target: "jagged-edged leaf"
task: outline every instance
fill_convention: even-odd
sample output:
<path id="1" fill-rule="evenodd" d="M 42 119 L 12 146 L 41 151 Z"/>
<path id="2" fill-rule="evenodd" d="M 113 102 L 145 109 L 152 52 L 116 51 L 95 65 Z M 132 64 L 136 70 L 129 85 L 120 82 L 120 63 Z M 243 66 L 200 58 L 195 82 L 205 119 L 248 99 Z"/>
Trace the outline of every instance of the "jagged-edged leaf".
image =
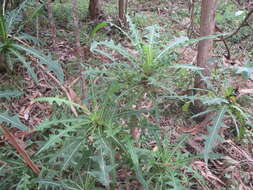
<path id="1" fill-rule="evenodd" d="M 53 60 L 52 55 L 50 54 L 46 56 L 45 55 L 45 59 L 41 59 L 41 64 L 47 65 L 47 70 L 54 73 L 59 80 L 63 83 L 64 81 L 64 74 L 61 66 L 57 60 Z"/>
<path id="2" fill-rule="evenodd" d="M 141 43 L 142 39 L 140 35 L 139 31 L 136 26 L 132 21 L 130 17 L 127 15 L 126 16 L 128 24 L 129 22 L 129 27 L 131 34 L 131 40 L 134 46 L 138 46 L 140 48 Z"/>
<path id="3" fill-rule="evenodd" d="M 35 82 L 38 83 L 38 81 L 36 73 L 35 73 L 33 68 L 31 66 L 31 62 L 26 61 L 26 58 L 16 51 L 14 49 L 10 48 L 9 49 L 18 59 L 22 64 L 23 62 L 23 65 L 27 70 L 28 73 Z"/>
<path id="4" fill-rule="evenodd" d="M 107 52 L 98 48 L 98 47 L 100 44 L 101 43 L 95 41 L 93 42 L 92 43 L 90 48 L 91 52 L 92 52 L 100 54 L 108 58 L 112 61 L 115 62 L 115 58 L 114 57 L 110 55 L 111 54 Z"/>
<path id="5" fill-rule="evenodd" d="M 41 123 L 37 126 L 36 125 L 36 130 L 38 131 L 42 131 L 53 126 L 61 124 L 72 123 L 83 123 L 81 124 L 87 123 L 87 124 L 91 121 L 84 119 L 86 118 L 81 117 L 79 118 L 72 118 L 68 119 L 56 120 L 52 119 L 54 120 L 46 120 Z"/>
<path id="6" fill-rule="evenodd" d="M 248 61 L 246 61 L 242 67 L 238 67 L 236 71 L 237 74 L 241 74 L 246 78 L 250 78 L 252 76 L 253 70 L 253 61 L 252 63 L 249 59 Z"/>
<path id="7" fill-rule="evenodd" d="M 203 104 L 212 105 L 217 104 L 215 105 L 220 105 L 225 103 L 226 104 L 230 103 L 227 101 L 227 99 L 219 97 L 211 98 L 212 97 L 208 98 L 210 97 L 204 97 L 206 98 L 201 98 L 201 99 L 203 103 Z"/>
<path id="8" fill-rule="evenodd" d="M 139 159 L 136 149 L 133 144 L 132 142 L 128 141 L 127 144 L 126 148 L 134 166 L 134 169 L 137 177 L 140 182 L 143 186 L 144 189 L 146 190 L 150 189 L 148 188 L 148 184 L 145 180 L 144 176 L 143 176 L 141 168 L 140 169 Z"/>
<path id="9" fill-rule="evenodd" d="M 50 135 L 49 139 L 46 144 L 42 146 L 38 152 L 35 154 L 37 155 L 46 150 L 57 143 L 61 142 L 63 140 L 62 137 L 68 137 L 69 135 L 68 133 L 72 131 L 75 131 L 75 128 L 71 126 L 67 126 L 65 129 L 59 130 L 59 133 L 58 134 L 54 134 Z"/>
<path id="10" fill-rule="evenodd" d="M 109 71 L 105 69 L 93 68 L 95 69 L 88 69 L 85 71 L 81 73 L 84 74 L 86 76 L 93 76 L 94 75 L 95 76 L 99 74 L 102 75 L 100 74 L 104 74 L 109 73 L 110 75 L 110 71 Z"/>
<path id="11" fill-rule="evenodd" d="M 39 63 L 47 66 L 48 71 L 52 71 L 60 81 L 61 82 L 63 83 L 64 81 L 64 74 L 61 66 L 58 62 L 58 61 L 52 59 L 52 56 L 50 54 L 48 55 L 47 56 L 36 50 L 30 47 L 27 47 L 22 45 L 16 44 L 12 44 L 12 47 L 26 52 L 27 53 L 28 53 L 39 59 Z"/>
<path id="12" fill-rule="evenodd" d="M 98 24 L 94 27 L 94 28 L 91 33 L 91 38 L 95 38 L 94 37 L 98 31 L 106 26 L 110 25 L 110 23 L 106 22 L 102 22 Z"/>
<path id="13" fill-rule="evenodd" d="M 171 177 L 171 182 L 166 183 L 172 187 L 168 189 L 166 190 L 186 190 L 186 188 L 182 186 L 181 182 L 180 184 L 181 180 L 182 179 L 180 179 L 171 172 L 171 176 L 170 179 Z"/>
<path id="14" fill-rule="evenodd" d="M 196 39 L 190 39 L 189 41 L 188 37 L 183 36 L 181 37 L 175 38 L 174 41 L 164 48 L 164 50 L 156 57 L 155 61 L 157 61 L 163 57 L 165 55 L 172 50 L 183 45 L 188 45 L 193 44 L 205 39 L 211 39 L 216 38 L 222 36 L 228 35 L 230 33 L 221 33 L 223 34 L 218 34 L 206 36 L 200 37 Z"/>
<path id="15" fill-rule="evenodd" d="M 62 180 L 59 180 L 59 181 L 55 179 L 49 178 L 51 179 L 47 178 L 36 178 L 32 180 L 33 183 L 37 183 L 42 187 L 44 188 L 41 188 L 46 190 L 51 189 L 56 189 L 73 190 L 80 190 L 80 186 L 79 188 L 77 185 L 66 183 Z"/>
<path id="16" fill-rule="evenodd" d="M 89 172 L 89 174 L 96 178 L 97 180 L 105 186 L 108 187 L 110 185 L 111 181 L 110 177 L 110 173 L 114 167 L 115 166 L 107 165 L 102 153 L 98 156 L 94 156 L 90 157 L 93 161 L 97 163 L 99 167 L 99 170 L 94 170 Z"/>
<path id="17" fill-rule="evenodd" d="M 41 40 L 37 38 L 26 33 L 23 33 L 21 34 L 17 37 L 21 40 L 26 41 L 33 44 L 37 46 L 42 45 L 45 43 Z"/>
<path id="18" fill-rule="evenodd" d="M 203 68 L 196 66 L 188 64 L 175 64 L 169 67 L 172 67 L 170 68 L 183 69 L 188 69 L 194 71 L 204 70 L 203 69 Z"/>
<path id="19" fill-rule="evenodd" d="M 219 134 L 219 129 L 224 126 L 223 121 L 223 120 L 228 109 L 227 106 L 223 106 L 217 113 L 212 122 L 212 126 L 208 127 L 208 134 L 209 135 L 205 136 L 205 141 L 204 158 L 205 162 L 208 162 L 209 156 L 209 154 L 216 145 L 219 140 L 222 140 L 222 138 Z"/>
<path id="20" fill-rule="evenodd" d="M 106 41 L 98 42 L 94 41 L 91 45 L 91 51 L 97 53 L 98 53 L 107 57 L 113 61 L 115 61 L 115 59 L 114 57 L 109 54 L 111 53 L 104 51 L 106 50 L 100 49 L 99 50 L 99 46 L 104 46 L 110 49 L 111 50 L 115 51 L 122 55 L 125 58 L 129 60 L 135 60 L 135 59 L 128 51 L 128 50 L 123 47 L 119 44 L 115 44 L 114 41 L 110 40 L 111 41 Z"/>
<path id="21" fill-rule="evenodd" d="M 22 16 L 21 11 L 26 8 L 28 4 L 31 0 L 25 0 L 21 2 L 19 6 L 15 9 L 11 11 L 6 14 L 6 24 L 8 33 L 12 33 L 14 29 L 16 24 L 22 21 Z"/>
<path id="22" fill-rule="evenodd" d="M 24 93 L 16 90 L 11 90 L 13 91 L 9 90 L 4 90 L 6 91 L 0 91 L 0 98 L 7 98 L 7 99 L 15 97 L 15 98 L 18 97 L 22 96 Z"/>
<path id="23" fill-rule="evenodd" d="M 72 101 L 57 97 L 43 97 L 39 98 L 35 98 L 34 101 L 47 102 L 50 104 L 57 103 L 55 104 L 61 105 L 65 104 L 66 105 L 70 105 L 68 106 L 72 105 L 78 108 L 82 108 L 82 106 Z"/>
<path id="24" fill-rule="evenodd" d="M 65 147 L 65 149 L 69 149 L 68 153 L 66 154 L 65 155 L 62 168 L 61 170 L 65 170 L 69 165 L 71 161 L 75 155 L 79 150 L 79 149 L 81 146 L 83 142 L 83 140 L 78 140 L 73 142 L 69 145 L 66 145 L 69 147 Z"/>
<path id="25" fill-rule="evenodd" d="M 169 52 L 169 50 L 173 49 L 173 48 L 177 47 L 182 44 L 189 40 L 188 37 L 182 36 L 183 37 L 175 38 L 173 42 L 171 42 L 168 46 L 164 48 L 164 50 L 159 53 L 159 54 L 155 59 L 155 61 L 157 61 L 162 58 L 165 54 Z"/>
<path id="26" fill-rule="evenodd" d="M 147 38 L 149 47 L 151 48 L 154 44 L 158 42 L 159 36 L 160 38 L 159 31 L 160 27 L 157 25 L 152 25 L 154 26 L 149 26 L 144 29 L 148 32 L 147 33 L 145 36 Z"/>
<path id="27" fill-rule="evenodd" d="M 11 116 L 11 115 L 6 112 L 4 113 L 0 113 L 0 123 L 6 123 L 11 125 L 11 127 L 13 127 L 17 128 L 21 130 L 27 130 L 26 124 L 25 126 L 20 120 L 18 116 L 18 115 Z"/>

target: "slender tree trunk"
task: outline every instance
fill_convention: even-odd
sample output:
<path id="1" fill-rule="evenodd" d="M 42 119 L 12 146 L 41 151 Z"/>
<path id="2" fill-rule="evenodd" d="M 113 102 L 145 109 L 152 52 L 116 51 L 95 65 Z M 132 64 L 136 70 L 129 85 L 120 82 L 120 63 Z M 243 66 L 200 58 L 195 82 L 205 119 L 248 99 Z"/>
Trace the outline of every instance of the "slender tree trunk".
<path id="1" fill-rule="evenodd" d="M 98 19 L 98 18 L 101 13 L 101 8 L 100 1 L 98 0 L 90 0 L 89 7 L 89 14 L 91 18 L 91 20 L 93 20 Z"/>
<path id="2" fill-rule="evenodd" d="M 122 21 L 126 20 L 125 19 L 125 0 L 120 0 L 118 1 L 119 15 L 119 19 Z"/>
<path id="3" fill-rule="evenodd" d="M 74 25 L 74 31 L 76 38 L 76 46 L 78 55 L 82 63 L 84 60 L 84 52 L 82 50 L 80 42 L 80 35 L 79 24 L 78 11 L 77 13 L 78 8 L 77 4 L 77 0 L 72 0 L 72 14 Z M 82 68 L 81 63 L 79 69 L 80 73 L 80 77 L 81 77 L 80 83 L 81 93 L 82 93 L 81 98 L 84 99 L 85 97 L 85 89 L 86 87 L 84 79 L 82 76 L 83 69 Z"/>
<path id="4" fill-rule="evenodd" d="M 47 0 L 48 17 L 50 24 L 51 32 L 52 40 L 52 44 L 54 50 L 56 47 L 56 28 L 55 21 L 53 15 L 52 4 L 52 0 Z"/>
<path id="5" fill-rule="evenodd" d="M 200 31 L 200 37 L 211 35 L 214 34 L 215 28 L 215 16 L 216 0 L 202 0 L 201 7 Z M 208 60 L 211 58 L 212 54 L 213 43 L 213 39 L 204 39 L 206 40 L 201 40 L 198 45 L 197 66 L 204 68 L 205 69 L 201 72 L 206 78 L 206 76 L 210 76 L 210 72 L 213 68 L 212 64 L 208 64 Z M 205 82 L 200 78 L 202 77 L 198 76 L 195 81 L 195 88 L 200 88 L 204 89 L 208 87 L 206 85 Z"/>
<path id="6" fill-rule="evenodd" d="M 205 69 L 201 71 L 203 76 L 198 75 L 195 79 L 195 85 L 194 83 L 195 88 L 207 89 L 207 86 L 205 82 L 202 77 L 209 77 L 210 75 L 210 71 L 213 69 L 214 65 L 209 63 L 208 62 L 212 55 L 213 43 L 213 39 L 204 39 L 206 40 L 201 40 L 198 45 L 197 63 L 195 64 L 198 66 L 203 68 Z M 200 29 L 200 35 L 201 37 L 210 35 L 214 34 L 215 28 L 215 12 L 216 0 L 202 0 L 201 4 L 201 8 Z M 195 101 L 194 105 L 191 108 L 193 113 L 197 113 L 202 112 L 206 110 L 206 106 L 202 104 L 203 103 L 199 101 Z M 206 116 L 205 115 L 196 118 L 196 121 L 201 122 L 205 120 Z"/>

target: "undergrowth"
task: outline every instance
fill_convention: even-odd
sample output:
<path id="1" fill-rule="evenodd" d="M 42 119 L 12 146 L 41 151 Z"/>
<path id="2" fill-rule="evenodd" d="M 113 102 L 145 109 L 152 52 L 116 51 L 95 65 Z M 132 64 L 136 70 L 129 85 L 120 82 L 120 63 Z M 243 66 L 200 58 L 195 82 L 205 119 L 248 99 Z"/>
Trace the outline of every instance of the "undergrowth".
<path id="1" fill-rule="evenodd" d="M 236 70 L 230 70 L 220 69 L 218 76 L 202 77 L 209 90 L 193 89 L 193 80 L 188 80 L 201 72 L 202 68 L 191 65 L 177 64 L 175 50 L 177 48 L 195 43 L 202 39 L 213 38 L 224 34 L 189 40 L 187 37 L 179 37 L 161 46 L 160 28 L 156 25 L 147 27 L 142 31 L 138 29 L 128 16 L 129 31 L 125 31 L 113 23 L 105 23 L 101 26 L 109 26 L 117 29 L 121 34 L 125 35 L 127 43 L 118 44 L 112 40 L 102 41 L 92 41 L 91 46 L 91 51 L 109 61 L 101 64 L 84 66 L 84 74 L 88 92 L 80 104 L 58 96 L 52 97 L 44 97 L 33 99 L 34 102 L 54 104 L 52 116 L 34 128 L 33 135 L 26 141 L 25 148 L 33 161 L 40 168 L 40 172 L 37 176 L 26 164 L 21 156 L 7 143 L 0 147 L 1 152 L 0 157 L 1 164 L 0 171 L 0 187 L 4 189 L 58 189 L 62 190 L 101 189 L 126 189 L 183 190 L 200 188 L 199 184 L 205 184 L 203 177 L 197 171 L 193 169 L 191 164 L 194 159 L 202 159 L 207 163 L 214 158 L 222 156 L 213 152 L 217 144 L 222 142 L 225 138 L 220 133 L 220 128 L 230 128 L 236 135 L 238 140 L 243 139 L 249 127 L 251 127 L 252 114 L 241 101 L 242 97 L 237 96 L 235 87 L 225 80 L 219 84 L 214 83 L 214 79 L 242 75 L 242 77 L 250 78 L 252 71 L 252 65 L 247 63 Z M 178 102 L 181 113 L 190 111 L 190 106 L 200 100 L 207 108 L 204 112 L 193 115 L 189 114 L 187 119 L 193 123 L 193 118 L 205 115 L 212 115 L 207 135 L 203 135 L 204 151 L 195 154 L 185 149 L 186 145 L 191 136 L 186 134 L 176 137 L 177 129 L 172 125 L 165 126 L 161 125 L 161 118 L 168 114 L 160 104 L 173 105 Z M 26 62 L 27 57 L 19 55 L 16 51 L 34 56 L 50 69 L 63 82 L 64 76 L 57 63 L 47 58 L 32 48 L 21 45 L 6 32 L 6 19 L 2 15 L 1 20 L 2 46 L 6 55 L 15 55 L 30 72 L 31 77 L 36 81 L 36 74 Z M 1 133 L 6 135 L 6 129 L 27 131 L 27 127 L 21 122 L 18 116 L 5 112 L 0 112 Z M 24 94 L 21 92 L 5 90 L 0 92 L 0 98 L 9 101 Z M 234 124 L 228 126 L 225 122 L 228 117 Z M 71 111 L 73 107 L 77 110 L 77 116 L 73 115 Z M 197 92 L 192 94 L 182 92 L 187 90 Z M 9 46 L 5 44 L 13 43 Z"/>

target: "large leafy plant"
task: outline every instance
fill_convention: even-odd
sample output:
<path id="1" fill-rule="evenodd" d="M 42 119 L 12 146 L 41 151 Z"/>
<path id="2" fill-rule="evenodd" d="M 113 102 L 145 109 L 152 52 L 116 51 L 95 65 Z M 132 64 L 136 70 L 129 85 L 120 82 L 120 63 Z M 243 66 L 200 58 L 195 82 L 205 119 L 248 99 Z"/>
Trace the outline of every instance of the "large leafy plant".
<path id="1" fill-rule="evenodd" d="M 50 54 L 46 55 L 28 45 L 30 41 L 35 43 L 39 42 L 33 37 L 28 35 L 21 32 L 23 27 L 24 27 L 26 22 L 22 16 L 22 10 L 25 9 L 30 0 L 25 0 L 19 7 L 3 15 L 1 12 L 0 19 L 0 45 L 1 61 L 3 62 L 5 69 L 12 70 L 14 66 L 18 62 L 22 64 L 32 78 L 37 82 L 37 76 L 32 65 L 32 58 L 36 58 L 39 65 L 40 64 L 46 66 L 47 70 L 53 72 L 62 83 L 64 80 L 64 74 L 62 69 L 60 65 L 57 61 L 53 60 Z M 36 16 L 39 10 L 36 9 L 30 18 L 31 19 Z M 37 9 L 42 9 L 40 7 Z"/>

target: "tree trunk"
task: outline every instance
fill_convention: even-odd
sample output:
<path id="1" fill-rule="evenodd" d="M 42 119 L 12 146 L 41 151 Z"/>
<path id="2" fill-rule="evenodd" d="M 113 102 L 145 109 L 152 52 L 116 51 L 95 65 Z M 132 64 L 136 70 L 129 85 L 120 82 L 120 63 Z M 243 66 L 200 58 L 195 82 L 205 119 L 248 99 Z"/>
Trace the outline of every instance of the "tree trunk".
<path id="1" fill-rule="evenodd" d="M 125 0 L 120 0 L 118 1 L 119 5 L 118 3 L 119 9 L 119 19 L 122 21 L 126 20 L 125 19 Z"/>
<path id="2" fill-rule="evenodd" d="M 83 64 L 84 61 L 84 51 L 83 53 L 80 41 L 80 37 L 79 22 L 78 11 L 77 0 L 72 0 L 72 14 L 74 26 L 74 31 L 76 39 L 76 45 L 78 56 Z M 85 82 L 83 76 L 83 70 L 81 64 L 79 64 L 80 79 L 80 83 L 81 95 L 82 101 L 85 98 L 86 94 L 85 90 L 86 88 Z"/>
<path id="3" fill-rule="evenodd" d="M 215 30 L 215 14 L 216 0 L 202 0 L 201 7 L 200 31 L 200 37 L 211 35 L 213 35 Z M 208 77 L 206 76 L 210 76 L 210 72 L 213 68 L 213 64 L 208 64 L 208 60 L 211 58 L 212 54 L 213 43 L 213 39 L 204 39 L 206 40 L 201 40 L 198 45 L 197 66 L 204 68 L 202 72 L 203 76 Z M 199 75 L 195 80 L 195 88 L 199 88 L 206 89 L 207 87 L 205 83 Z"/>
<path id="4" fill-rule="evenodd" d="M 203 76 L 198 75 L 195 79 L 195 85 L 194 83 L 195 88 L 206 89 L 207 89 L 207 86 L 205 82 L 202 77 L 208 77 L 210 76 L 210 72 L 213 68 L 214 66 L 213 64 L 209 64 L 208 61 L 212 56 L 213 43 L 213 39 L 204 39 L 206 40 L 201 40 L 198 44 L 198 48 L 197 61 L 196 65 L 205 69 L 201 71 Z M 200 37 L 211 35 L 213 35 L 215 30 L 215 14 L 216 0 L 202 0 L 201 4 L 201 8 L 200 29 Z M 199 101 L 195 101 L 194 105 L 192 106 L 191 107 L 192 112 L 196 114 L 202 112 L 206 110 L 206 106 L 202 104 L 203 103 Z M 196 121 L 200 122 L 204 120 L 206 116 L 204 115 L 202 116 L 198 117 L 197 116 Z"/>
<path id="5" fill-rule="evenodd" d="M 91 20 L 93 20 L 98 19 L 98 18 L 101 13 L 101 6 L 99 0 L 90 0 L 89 7 L 89 14 L 91 18 Z"/>
<path id="6" fill-rule="evenodd" d="M 56 28 L 55 21 L 53 15 L 52 4 L 52 0 L 48 0 L 47 3 L 48 17 L 50 24 L 51 32 L 52 42 L 52 46 L 54 50 L 56 47 Z"/>

